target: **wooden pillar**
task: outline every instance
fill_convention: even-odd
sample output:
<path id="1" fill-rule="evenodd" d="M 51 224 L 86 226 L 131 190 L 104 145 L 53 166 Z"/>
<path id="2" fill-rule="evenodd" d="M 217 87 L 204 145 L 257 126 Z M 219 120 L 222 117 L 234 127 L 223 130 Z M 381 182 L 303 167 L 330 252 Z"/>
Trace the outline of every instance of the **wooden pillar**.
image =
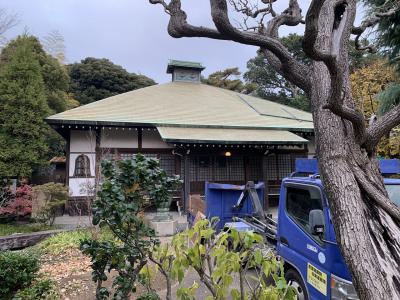
<path id="1" fill-rule="evenodd" d="M 265 155 L 262 155 L 261 159 L 262 177 L 262 181 L 264 182 L 265 186 L 264 204 L 264 210 L 266 210 L 266 212 L 269 208 L 268 189 L 269 189 L 267 179 L 267 177 L 265 165 L 266 158 L 265 160 Z"/>
<path id="2" fill-rule="evenodd" d="M 100 172 L 100 164 L 102 159 L 102 155 L 100 146 L 101 138 L 101 129 L 96 129 L 95 132 L 95 174 L 95 184 L 97 185 L 99 180 L 100 180 L 101 175 Z"/>
<path id="3" fill-rule="evenodd" d="M 190 165 L 189 154 L 186 154 L 185 152 L 184 159 L 184 209 L 185 211 L 188 209 L 190 193 Z"/>
<path id="4" fill-rule="evenodd" d="M 249 165 L 249 160 L 248 156 L 244 155 L 243 158 L 244 173 L 244 177 L 245 185 L 249 180 L 249 176 L 250 172 Z"/>
<path id="5" fill-rule="evenodd" d="M 65 185 L 68 186 L 69 186 L 69 179 L 70 173 L 69 175 L 70 161 L 70 140 L 71 136 L 70 134 L 70 130 L 68 130 L 66 141 L 65 150 L 66 148 L 66 176 Z"/>
<path id="6" fill-rule="evenodd" d="M 143 139 L 143 129 L 139 127 L 138 129 L 137 127 L 138 135 L 138 152 L 140 153 L 142 151 Z"/>

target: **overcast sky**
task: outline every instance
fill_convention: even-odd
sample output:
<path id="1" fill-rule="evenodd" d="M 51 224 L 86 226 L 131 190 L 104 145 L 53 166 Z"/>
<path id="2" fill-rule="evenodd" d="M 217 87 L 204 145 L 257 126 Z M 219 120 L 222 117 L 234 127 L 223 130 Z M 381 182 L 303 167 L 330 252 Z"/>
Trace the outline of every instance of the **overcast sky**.
<path id="1" fill-rule="evenodd" d="M 4 0 L 0 0 L 0 8 L 6 8 L 8 12 L 18 14 L 20 22 L 17 27 L 8 32 L 7 36 L 11 38 L 23 32 L 26 27 L 29 33 L 42 38 L 51 31 L 58 30 L 65 38 L 67 63 L 76 62 L 86 57 L 107 58 L 131 72 L 140 73 L 150 77 L 161 83 L 170 81 L 170 76 L 165 73 L 168 59 L 190 60 L 202 62 L 206 66 L 205 75 L 229 67 L 238 66 L 242 72 L 246 70 L 246 62 L 256 54 L 256 47 L 240 45 L 235 43 L 198 38 L 189 38 L 175 39 L 170 37 L 167 32 L 168 17 L 164 12 L 161 6 L 150 5 L 147 0 Z M 211 25 L 209 6 L 209 0 L 183 0 L 183 5 L 189 16 L 189 22 L 196 24 Z M 276 6 L 279 13 L 289 1 L 278 1 L 283 6 Z M 310 0 L 300 0 L 304 12 Z M 287 28 L 283 28 L 281 34 L 285 36 L 289 32 Z"/>

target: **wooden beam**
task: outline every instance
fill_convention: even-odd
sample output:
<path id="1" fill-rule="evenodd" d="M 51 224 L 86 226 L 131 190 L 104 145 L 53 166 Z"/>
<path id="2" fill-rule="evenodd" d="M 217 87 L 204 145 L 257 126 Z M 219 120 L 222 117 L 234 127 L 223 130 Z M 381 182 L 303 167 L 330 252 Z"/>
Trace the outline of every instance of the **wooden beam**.
<path id="1" fill-rule="evenodd" d="M 185 154 L 184 157 L 184 210 L 186 211 L 188 208 L 190 193 L 190 180 L 189 167 L 190 162 L 189 158 L 189 154 Z"/>
<path id="2" fill-rule="evenodd" d="M 138 128 L 138 151 L 140 152 L 142 151 L 143 139 L 143 131 L 142 131 L 143 129 L 142 128 Z"/>

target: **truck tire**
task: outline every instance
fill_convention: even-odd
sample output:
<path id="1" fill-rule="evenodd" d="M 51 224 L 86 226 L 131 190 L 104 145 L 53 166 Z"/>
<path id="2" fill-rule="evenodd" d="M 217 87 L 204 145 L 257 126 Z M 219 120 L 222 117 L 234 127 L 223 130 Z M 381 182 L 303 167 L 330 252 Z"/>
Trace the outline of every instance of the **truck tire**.
<path id="1" fill-rule="evenodd" d="M 298 300 L 309 300 L 308 293 L 304 283 L 301 277 L 297 271 L 293 269 L 288 269 L 285 273 L 285 278 L 288 284 L 294 288 L 296 292 Z"/>

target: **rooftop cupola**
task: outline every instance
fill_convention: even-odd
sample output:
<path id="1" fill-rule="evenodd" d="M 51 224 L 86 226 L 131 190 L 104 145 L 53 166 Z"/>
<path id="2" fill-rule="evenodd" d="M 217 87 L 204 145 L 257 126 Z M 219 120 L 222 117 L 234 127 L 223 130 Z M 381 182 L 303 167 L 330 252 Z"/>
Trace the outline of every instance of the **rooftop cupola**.
<path id="1" fill-rule="evenodd" d="M 200 79 L 201 71 L 205 69 L 205 68 L 201 63 L 197 62 L 184 61 L 174 60 L 170 60 L 167 67 L 167 73 L 172 75 L 172 82 L 189 82 L 200 83 Z"/>

